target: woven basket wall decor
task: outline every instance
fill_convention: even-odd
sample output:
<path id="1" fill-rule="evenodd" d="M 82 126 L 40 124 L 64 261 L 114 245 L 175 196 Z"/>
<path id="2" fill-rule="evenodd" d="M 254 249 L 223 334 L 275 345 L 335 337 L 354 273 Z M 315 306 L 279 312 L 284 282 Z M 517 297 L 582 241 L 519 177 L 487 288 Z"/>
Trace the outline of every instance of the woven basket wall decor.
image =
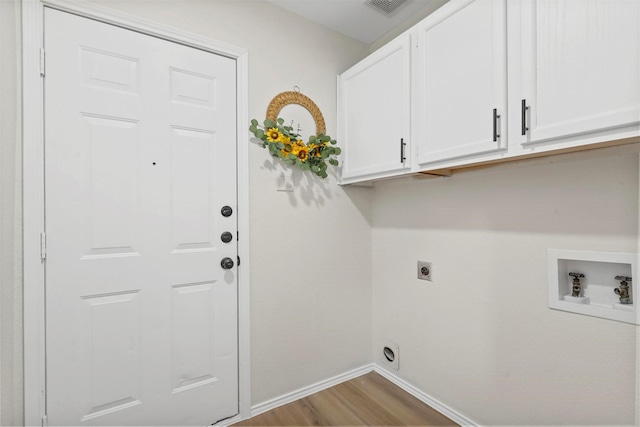
<path id="1" fill-rule="evenodd" d="M 296 104 L 300 105 L 309 111 L 315 122 L 316 128 L 316 134 L 325 134 L 326 128 L 324 118 L 320 110 L 314 102 L 308 97 L 302 94 L 298 91 L 286 91 L 288 92 L 283 92 L 274 97 L 267 108 L 266 118 L 276 122 L 279 114 L 283 107 L 290 104 Z"/>

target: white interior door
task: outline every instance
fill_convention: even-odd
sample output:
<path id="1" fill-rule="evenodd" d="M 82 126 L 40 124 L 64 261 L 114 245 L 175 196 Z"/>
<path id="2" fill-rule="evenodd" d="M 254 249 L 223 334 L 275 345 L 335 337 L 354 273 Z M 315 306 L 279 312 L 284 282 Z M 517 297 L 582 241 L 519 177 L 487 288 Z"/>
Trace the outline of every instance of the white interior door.
<path id="1" fill-rule="evenodd" d="M 237 268 L 222 269 L 221 259 L 237 260 L 236 163 L 236 99 L 235 60 L 58 11 L 45 10 L 45 47 L 46 51 L 45 108 L 46 224 L 47 241 L 46 292 L 47 417 L 51 425 L 207 425 L 238 413 L 237 294 Z M 232 242 L 222 242 L 221 233 L 231 232 Z M 221 214 L 223 206 L 232 207 L 229 217 Z"/>

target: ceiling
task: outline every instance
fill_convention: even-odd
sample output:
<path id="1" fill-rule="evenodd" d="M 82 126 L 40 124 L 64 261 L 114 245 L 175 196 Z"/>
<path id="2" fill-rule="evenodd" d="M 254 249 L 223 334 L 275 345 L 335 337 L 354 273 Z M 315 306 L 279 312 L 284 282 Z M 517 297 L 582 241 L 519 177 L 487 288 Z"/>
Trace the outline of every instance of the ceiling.
<path id="1" fill-rule="evenodd" d="M 369 5 L 369 0 L 267 0 L 272 3 L 283 8 L 305 17 L 310 20 L 368 44 L 372 43 L 388 32 L 409 19 L 417 20 L 426 16 L 442 4 L 444 0 L 405 0 L 389 17 Z M 391 3 L 398 0 L 383 0 Z"/>

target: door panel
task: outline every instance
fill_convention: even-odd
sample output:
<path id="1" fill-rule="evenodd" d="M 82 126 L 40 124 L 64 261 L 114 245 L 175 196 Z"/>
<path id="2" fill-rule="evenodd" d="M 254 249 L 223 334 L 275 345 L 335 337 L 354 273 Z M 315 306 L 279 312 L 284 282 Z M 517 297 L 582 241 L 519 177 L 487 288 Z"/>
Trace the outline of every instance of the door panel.
<path id="1" fill-rule="evenodd" d="M 447 160 L 474 156 L 503 150 L 507 148 L 506 127 L 506 2 L 502 0 L 471 0 L 448 5 L 418 26 L 419 33 L 418 72 L 419 89 L 417 97 L 418 108 L 419 150 L 418 161 L 420 165 L 427 165 Z"/>
<path id="2" fill-rule="evenodd" d="M 140 390 L 137 372 L 140 361 L 139 331 L 138 317 L 140 313 L 138 290 L 114 295 L 92 295 L 83 297 L 84 306 L 82 323 L 87 325 L 83 339 L 84 354 L 89 355 L 80 373 L 84 379 L 84 394 L 91 397 L 84 409 L 86 413 L 82 421 L 102 416 L 108 413 L 140 404 Z"/>
<path id="3" fill-rule="evenodd" d="M 220 56 L 54 10 L 45 9 L 47 72 L 45 79 L 45 136 L 47 264 L 46 269 L 47 345 L 47 416 L 51 425 L 206 425 L 238 413 L 237 353 L 237 269 L 223 270 L 219 262 L 223 257 L 237 258 L 237 242 L 221 243 L 219 236 L 224 231 L 236 232 L 236 146 L 235 61 Z M 231 217 L 222 217 L 219 210 L 227 204 L 235 209 Z"/>
<path id="4" fill-rule="evenodd" d="M 410 37 L 405 35 L 382 48 L 340 76 L 341 132 L 345 142 L 341 180 L 352 180 L 359 178 L 401 173 L 411 167 L 408 144 L 404 156 L 402 143 L 410 144 Z"/>
<path id="5" fill-rule="evenodd" d="M 522 88 L 511 101 L 517 108 L 524 99 L 528 108 L 526 136 L 516 132 L 514 136 L 520 144 L 532 144 L 565 137 L 635 125 L 640 121 L 640 64 L 637 53 L 640 48 L 640 31 L 638 25 L 640 2 L 633 0 L 612 1 L 608 0 L 557 1 L 539 0 L 523 0 L 519 6 L 522 7 L 521 20 L 517 28 L 522 38 L 522 53 L 520 62 L 512 64 L 513 72 L 521 82 Z"/>

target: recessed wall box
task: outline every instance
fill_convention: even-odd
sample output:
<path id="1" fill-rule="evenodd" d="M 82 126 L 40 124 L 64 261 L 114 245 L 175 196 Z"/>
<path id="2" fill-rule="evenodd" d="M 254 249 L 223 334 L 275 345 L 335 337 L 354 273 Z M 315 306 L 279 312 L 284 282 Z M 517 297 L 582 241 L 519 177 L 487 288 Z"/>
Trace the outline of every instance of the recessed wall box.
<path id="1" fill-rule="evenodd" d="M 637 303 L 634 298 L 638 294 L 634 288 L 634 284 L 638 255 L 633 253 L 598 252 L 548 249 L 548 302 L 550 308 L 570 312 L 634 324 L 640 324 L 638 317 Z M 621 283 L 620 278 L 630 278 L 629 282 L 623 285 L 628 288 L 629 298 L 620 298 L 620 291 Z M 625 297 L 628 291 L 625 287 Z"/>

